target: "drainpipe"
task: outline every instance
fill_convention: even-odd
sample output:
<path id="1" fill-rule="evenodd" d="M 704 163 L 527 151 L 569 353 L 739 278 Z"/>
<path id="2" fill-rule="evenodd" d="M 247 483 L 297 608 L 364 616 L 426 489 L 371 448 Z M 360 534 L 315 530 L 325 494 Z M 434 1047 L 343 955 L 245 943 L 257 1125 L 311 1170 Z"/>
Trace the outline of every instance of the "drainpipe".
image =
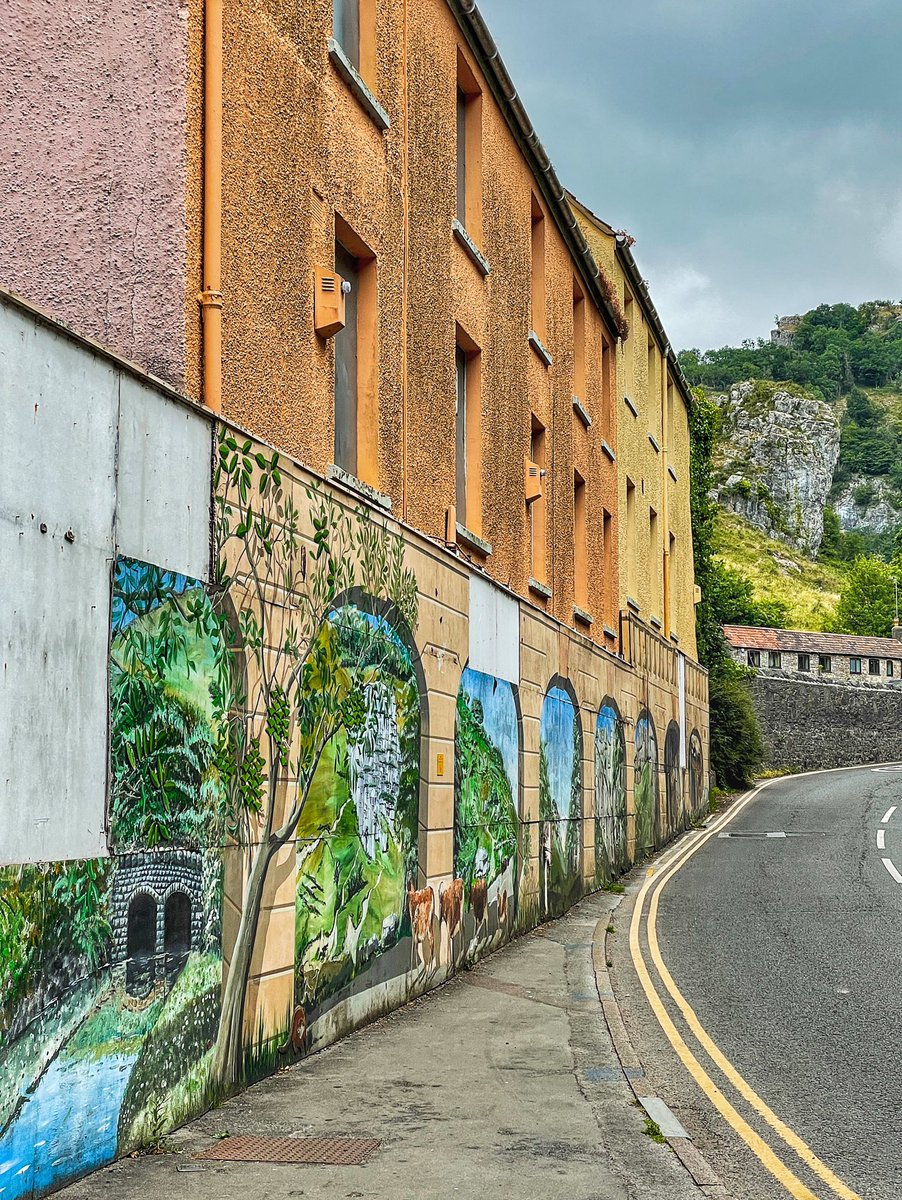
<path id="1" fill-rule="evenodd" d="M 203 228 L 202 290 L 198 297 L 202 315 L 203 406 L 215 412 L 220 412 L 222 405 L 222 312 L 223 302 L 221 290 L 222 210 L 222 126 L 223 0 L 205 0 L 204 60 Z"/>

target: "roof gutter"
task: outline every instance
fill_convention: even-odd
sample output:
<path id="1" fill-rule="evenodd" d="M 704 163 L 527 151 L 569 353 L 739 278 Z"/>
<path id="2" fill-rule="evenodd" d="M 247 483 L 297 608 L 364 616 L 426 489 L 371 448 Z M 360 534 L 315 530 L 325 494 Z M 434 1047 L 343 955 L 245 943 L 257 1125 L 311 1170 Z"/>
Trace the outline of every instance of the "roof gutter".
<path id="1" fill-rule="evenodd" d="M 579 269 L 590 295 L 605 318 L 613 334 L 625 338 L 628 333 L 628 326 L 606 279 L 600 270 L 567 200 L 567 196 L 544 148 L 525 110 L 501 58 L 498 48 L 474 0 L 446 0 L 462 30 L 525 158 L 533 170 L 550 213 Z"/>
<path id="2" fill-rule="evenodd" d="M 631 250 L 626 236 L 620 233 L 614 233 L 617 256 L 634 292 L 640 295 L 645 313 L 656 334 L 661 349 L 684 395 L 684 399 L 690 408 L 694 402 L 690 386 L 686 379 L 649 293 L 647 284 L 642 276 Z"/>

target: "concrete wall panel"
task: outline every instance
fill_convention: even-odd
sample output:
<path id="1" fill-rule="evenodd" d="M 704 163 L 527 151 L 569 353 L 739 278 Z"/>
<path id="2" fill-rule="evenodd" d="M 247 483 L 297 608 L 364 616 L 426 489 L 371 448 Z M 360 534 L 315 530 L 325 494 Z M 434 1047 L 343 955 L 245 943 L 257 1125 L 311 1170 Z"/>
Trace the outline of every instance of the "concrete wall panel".
<path id="1" fill-rule="evenodd" d="M 517 685 L 520 680 L 520 618 L 518 601 L 496 587 L 486 579 L 474 574 L 470 578 L 470 657 L 469 666 L 473 669 Z"/>
<path id="2" fill-rule="evenodd" d="M 120 400 L 119 468 L 119 495 L 116 530 L 118 552 L 205 581 L 210 579 L 210 546 L 212 423 L 186 407 L 164 397 L 131 377 L 122 377 Z"/>
<path id="3" fill-rule="evenodd" d="M 114 366 L 6 303 L 0 310 L 0 603 L 2 618 L 0 707 L 0 862 L 84 858 L 104 853 L 107 722 L 107 679 L 118 379 Z"/>

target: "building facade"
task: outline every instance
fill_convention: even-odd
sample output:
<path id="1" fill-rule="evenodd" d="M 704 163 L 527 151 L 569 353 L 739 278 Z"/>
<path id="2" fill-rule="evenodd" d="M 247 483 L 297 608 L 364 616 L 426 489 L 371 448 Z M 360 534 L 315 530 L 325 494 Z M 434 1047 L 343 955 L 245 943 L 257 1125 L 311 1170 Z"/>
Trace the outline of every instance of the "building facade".
<path id="1" fill-rule="evenodd" d="M 793 677 L 859 685 L 894 686 L 902 688 L 902 629 L 892 638 L 863 637 L 850 635 L 736 626 L 724 626 L 724 633 L 734 661 L 764 674 L 781 672 Z"/>
<path id="2" fill-rule="evenodd" d="M 6 294 L 2 298 L 4 456 L 0 601 L 13 618 L 0 694 L 5 770 L 0 802 L 3 963 L 0 1059 L 17 1064 L 0 1099 L 0 1149 L 50 1188 L 163 1133 L 219 1097 L 414 997 L 638 862 L 707 809 L 708 677 L 695 659 L 687 407 L 691 400 L 627 247 L 565 196 L 476 10 L 457 0 L 189 5 L 164 37 L 148 6 L 124 6 L 99 63 L 84 9 L 67 13 L 72 79 L 136 77 L 81 121 L 81 92 L 53 91 L 72 144 L 92 166 L 75 216 L 69 188 L 48 184 L 35 131 L 47 127 L 59 46 L 23 1 L 6 58 L 31 72 L 31 100 L 8 126 L 20 194 L 43 197 L 55 230 L 29 230 L 8 259 L 8 283 L 51 315 Z M 66 1119 L 71 1153 L 28 1151 L 29 1121 L 58 1122 L 49 1097 L 69 1094 L 90 1114 L 107 1073 L 108 1137 Z M 88 222 L 96 261 L 75 252 Z M 167 179 L 159 204 L 145 190 L 163 169 Z M 151 47 L 158 77 L 143 78 Z"/>

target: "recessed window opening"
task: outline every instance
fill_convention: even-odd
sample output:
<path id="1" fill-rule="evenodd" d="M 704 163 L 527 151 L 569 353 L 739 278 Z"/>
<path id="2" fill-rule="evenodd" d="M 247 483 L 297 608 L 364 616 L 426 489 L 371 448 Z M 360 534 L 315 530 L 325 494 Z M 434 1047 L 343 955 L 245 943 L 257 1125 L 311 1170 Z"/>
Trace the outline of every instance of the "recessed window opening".
<path id="1" fill-rule="evenodd" d="M 530 542 L 530 568 L 531 576 L 538 581 L 544 583 L 546 578 L 546 504 L 547 476 L 542 482 L 542 494 L 528 505 Z M 534 414 L 531 419 L 530 458 L 542 471 L 546 471 L 546 429 Z"/>
<path id="2" fill-rule="evenodd" d="M 574 472 L 573 507 L 573 547 L 574 569 L 574 592 L 575 602 L 579 607 L 586 609 L 588 602 L 587 526 L 586 501 L 586 484 L 579 472 Z"/>
<path id="3" fill-rule="evenodd" d="M 818 669 L 820 673 L 832 673 L 832 660 L 830 655 L 818 655 Z"/>
<path id="4" fill-rule="evenodd" d="M 455 505 L 457 522 L 477 534 L 482 533 L 481 474 L 480 362 L 479 349 L 461 327 L 457 325 L 455 353 L 456 396 L 455 479 Z"/>
<path id="5" fill-rule="evenodd" d="M 875 676 L 880 676 L 881 672 L 881 668 L 880 659 L 871 658 L 868 662 L 868 670 L 870 675 Z"/>
<path id="6" fill-rule="evenodd" d="M 760 657 L 760 651 L 756 650 L 747 650 L 747 657 L 748 665 L 752 667 L 760 667 L 761 658 Z"/>
<path id="7" fill-rule="evenodd" d="M 800 653 L 798 656 L 798 670 L 802 672 L 806 672 L 810 671 L 810 654 Z"/>
<path id="8" fill-rule="evenodd" d="M 482 93 L 475 76 L 462 52 L 458 49 L 456 92 L 456 157 L 457 179 L 456 214 L 458 220 L 477 243 L 482 241 Z"/>
<path id="9" fill-rule="evenodd" d="M 341 469 L 374 487 L 378 487 L 378 328 L 376 258 L 345 221 L 336 215 L 335 270 L 349 286 L 345 298 L 345 326 L 334 338 L 334 462 Z"/>
<path id="10" fill-rule="evenodd" d="M 849 664 L 850 674 L 857 675 L 861 674 L 862 668 L 862 662 L 860 657 L 850 657 Z"/>
<path id="11" fill-rule="evenodd" d="M 778 651 L 771 651 L 769 654 L 769 667 L 773 669 L 781 669 L 782 665 L 782 654 Z"/>

